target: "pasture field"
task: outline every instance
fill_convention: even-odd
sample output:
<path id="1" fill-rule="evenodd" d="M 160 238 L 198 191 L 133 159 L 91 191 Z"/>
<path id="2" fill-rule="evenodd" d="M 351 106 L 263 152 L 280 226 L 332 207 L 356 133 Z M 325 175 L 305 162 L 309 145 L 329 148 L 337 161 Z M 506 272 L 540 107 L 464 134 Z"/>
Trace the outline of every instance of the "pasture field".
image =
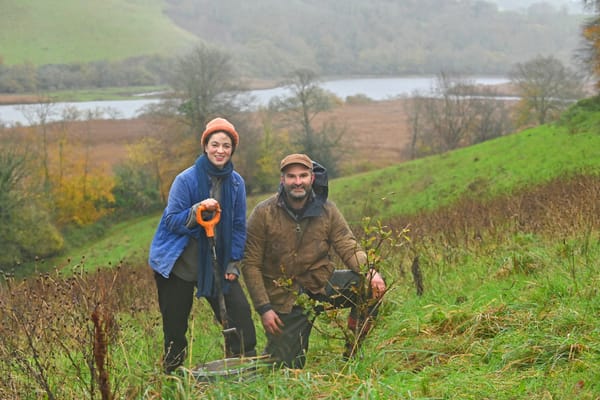
<path id="1" fill-rule="evenodd" d="M 4 64 L 8 65 L 30 63 L 34 65 L 59 64 L 105 60 L 112 61 L 140 55 L 173 55 L 191 46 L 196 40 L 193 35 L 176 26 L 160 11 L 164 1 L 158 0 L 130 1 L 108 0 L 99 2 L 89 1 L 67 0 L 56 2 L 41 0 L 3 1 L 0 22 L 3 31 L 0 37 L 0 56 Z"/>

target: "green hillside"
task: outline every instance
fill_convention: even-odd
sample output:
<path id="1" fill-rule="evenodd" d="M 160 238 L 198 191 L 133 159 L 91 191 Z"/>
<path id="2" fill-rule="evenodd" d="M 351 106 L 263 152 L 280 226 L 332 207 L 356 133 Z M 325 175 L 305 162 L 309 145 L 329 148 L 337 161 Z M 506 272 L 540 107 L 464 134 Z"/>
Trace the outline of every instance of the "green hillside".
<path id="1" fill-rule="evenodd" d="M 401 215 L 408 215 L 450 205 L 462 197 L 471 197 L 483 200 L 524 188 L 543 184 L 564 175 L 573 175 L 579 173 L 600 173 L 600 124 L 596 123 L 596 129 L 572 135 L 568 125 L 544 125 L 463 149 L 414 161 L 359 175 L 335 180 L 330 187 L 330 196 L 344 209 L 351 219 L 358 220 L 365 213 L 386 219 Z"/>
<path id="2" fill-rule="evenodd" d="M 35 65 L 121 59 L 141 55 L 161 54 L 168 55 L 184 49 L 194 42 L 194 36 L 173 24 L 169 18 L 162 13 L 163 0 L 136 0 L 132 1 L 114 0 L 92 1 L 68 0 L 55 1 L 37 0 L 20 0 L 18 1 L 3 1 L 0 7 L 0 60 L 9 65 L 30 62 Z"/>
<path id="3" fill-rule="evenodd" d="M 425 229 L 408 231 L 411 241 L 401 240 L 377 248 L 382 231 L 362 229 L 363 247 L 381 257 L 376 264 L 389 284 L 376 324 L 356 358 L 342 359 L 345 313 L 320 316 L 316 321 L 304 370 L 281 370 L 260 366 L 255 375 L 198 383 L 188 371 L 201 363 L 223 358 L 222 333 L 204 301 L 195 301 L 189 328 L 190 350 L 182 373 L 165 376 L 161 369 L 162 333 L 154 279 L 144 260 L 159 214 L 115 226 L 101 242 L 72 252 L 73 265 L 59 263 L 69 277 L 51 271 L 18 284 L 8 277 L 0 290 L 0 365 L 0 398 L 93 398 L 95 363 L 104 355 L 105 393 L 111 383 L 115 398 L 148 399 L 293 399 L 297 398 L 342 399 L 591 399 L 597 399 L 600 392 L 600 299 L 598 295 L 600 255 L 600 97 L 583 101 L 563 115 L 561 123 L 541 126 L 486 143 L 371 173 L 331 181 L 331 196 L 356 223 L 359 216 L 379 215 L 390 221 L 403 214 L 430 211 L 413 216 L 414 227 Z M 254 313 L 260 350 L 266 340 L 259 317 Z M 416 255 L 424 290 L 419 292 L 413 276 Z M 37 397 L 20 397 L 14 393 L 37 393 Z M 89 315 L 102 317 L 92 327 Z M 95 266 L 110 264 L 119 268 L 99 268 Z"/>
<path id="4" fill-rule="evenodd" d="M 465 198 L 484 200 L 539 186 L 561 177 L 579 174 L 600 175 L 600 113 L 595 109 L 600 108 L 597 100 L 582 100 L 579 106 L 565 113 L 561 121 L 555 124 L 543 125 L 473 146 L 357 175 L 330 180 L 329 196 L 345 214 L 350 223 L 356 225 L 366 215 L 386 221 L 402 216 L 408 216 L 449 206 Z M 104 240 L 89 248 L 79 249 L 72 259 L 76 260 L 83 255 L 95 255 L 89 261 L 96 260 L 98 264 L 115 263 L 134 255 L 144 257 L 147 249 L 139 250 L 140 243 L 149 244 L 160 215 L 154 215 L 133 222 L 129 221 L 112 228 Z M 266 195 L 248 198 L 249 210 Z"/>

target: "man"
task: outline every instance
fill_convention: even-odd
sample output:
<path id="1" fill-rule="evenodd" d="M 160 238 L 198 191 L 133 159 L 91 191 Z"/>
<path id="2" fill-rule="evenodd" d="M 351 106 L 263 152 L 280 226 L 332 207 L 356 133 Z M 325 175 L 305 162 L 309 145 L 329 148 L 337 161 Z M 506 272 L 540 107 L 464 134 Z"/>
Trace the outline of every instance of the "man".
<path id="1" fill-rule="evenodd" d="M 312 160 L 306 154 L 290 154 L 280 162 L 281 179 L 278 193 L 258 204 L 250 215 L 247 227 L 247 239 L 242 271 L 251 298 L 255 308 L 260 315 L 267 338 L 266 352 L 281 365 L 293 368 L 304 368 L 312 323 L 303 308 L 297 302 L 298 294 L 305 293 L 313 299 L 330 303 L 335 307 L 352 307 L 349 318 L 349 327 L 357 333 L 360 340 L 365 335 L 376 312 L 378 302 L 362 311 L 353 298 L 357 291 L 351 289 L 363 282 L 361 269 L 367 262 L 367 258 L 338 208 L 322 194 L 318 195 L 312 190 L 315 179 Z M 374 298 L 381 298 L 386 288 L 383 279 L 373 268 L 365 274 Z M 334 264 L 330 256 L 330 250 L 334 250 L 349 270 L 334 271 Z M 353 343 L 347 342 L 345 356 L 353 356 L 356 349 Z"/>

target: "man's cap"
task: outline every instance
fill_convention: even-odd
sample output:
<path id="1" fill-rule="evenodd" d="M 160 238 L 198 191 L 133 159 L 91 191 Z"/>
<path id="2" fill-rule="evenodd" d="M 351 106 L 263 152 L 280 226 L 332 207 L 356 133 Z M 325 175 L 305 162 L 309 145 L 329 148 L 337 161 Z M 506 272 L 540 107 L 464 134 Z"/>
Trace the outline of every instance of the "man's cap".
<path id="1" fill-rule="evenodd" d="M 280 171 L 282 171 L 288 166 L 294 164 L 298 164 L 306 167 L 307 168 L 312 170 L 313 166 L 312 160 L 305 154 L 290 154 L 281 160 L 280 165 Z"/>
<path id="2" fill-rule="evenodd" d="M 233 124 L 232 124 L 227 120 L 223 118 L 217 117 L 207 123 L 206 128 L 201 137 L 201 145 L 205 146 L 209 136 L 214 133 L 219 132 L 223 132 L 227 133 L 231 137 L 233 146 L 237 147 L 239 140 L 239 136 Z"/>

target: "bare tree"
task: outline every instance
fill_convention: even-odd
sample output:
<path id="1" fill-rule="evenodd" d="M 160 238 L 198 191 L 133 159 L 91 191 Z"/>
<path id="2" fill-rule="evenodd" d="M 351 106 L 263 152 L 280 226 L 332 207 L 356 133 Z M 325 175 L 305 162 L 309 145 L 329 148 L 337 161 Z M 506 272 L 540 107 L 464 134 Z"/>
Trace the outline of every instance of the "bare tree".
<path id="1" fill-rule="evenodd" d="M 600 12 L 600 0 L 582 0 L 582 4 L 583 3 L 585 7 L 596 12 Z"/>
<path id="2" fill-rule="evenodd" d="M 417 92 L 412 94 L 412 98 L 407 109 L 411 130 L 411 157 L 415 158 L 420 155 L 435 154 L 445 152 L 456 148 L 473 144 L 505 134 L 510 128 L 508 121 L 508 112 L 501 100 L 497 100 L 493 91 L 480 89 L 471 81 L 458 76 L 442 72 L 437 77 L 435 84 L 430 93 L 426 94 Z"/>
<path id="3" fill-rule="evenodd" d="M 307 69 L 299 69 L 294 71 L 290 77 L 285 83 L 285 87 L 291 92 L 291 96 L 272 99 L 269 106 L 273 110 L 281 111 L 286 115 L 288 123 L 298 127 L 292 142 L 299 147 L 299 151 L 309 154 L 312 158 L 326 165 L 330 176 L 336 176 L 341 151 L 334 152 L 333 148 L 341 145 L 346 130 L 337 126 L 334 121 L 325 121 L 318 131 L 313 122 L 317 116 L 333 107 L 332 96 L 319 86 L 319 80 L 317 75 L 314 71 Z"/>
<path id="4" fill-rule="evenodd" d="M 554 119 L 569 105 L 584 96 L 583 87 L 583 80 L 574 72 L 553 56 L 544 57 L 539 56 L 527 62 L 517 64 L 509 74 L 511 82 L 517 89 L 521 99 L 518 106 L 519 116 L 519 124 L 525 124 L 531 122 L 542 124 Z"/>
<path id="5" fill-rule="evenodd" d="M 406 104 L 406 110 L 408 118 L 411 135 L 410 150 L 410 159 L 416 159 L 418 156 L 418 148 L 419 135 L 421 131 L 423 108 L 420 106 L 425 103 L 422 94 L 418 91 L 414 91 L 410 100 Z"/>
<path id="6" fill-rule="evenodd" d="M 471 107 L 471 100 L 465 92 L 465 88 L 469 87 L 469 83 L 461 78 L 442 72 L 437 76 L 435 85 L 430 96 L 418 96 L 413 99 L 414 105 L 412 113 L 414 121 L 415 115 L 420 115 L 420 119 L 413 122 L 413 143 L 419 141 L 425 153 L 439 153 L 454 149 L 464 143 L 474 124 L 475 116 Z M 419 125 L 414 125 L 417 121 Z"/>
<path id="7" fill-rule="evenodd" d="M 50 220 L 49 215 L 44 203 L 39 201 L 38 187 L 41 182 L 37 181 L 38 175 L 30 173 L 33 167 L 31 163 L 35 161 L 35 154 L 31 152 L 27 140 L 23 139 L 22 132 L 0 129 L 0 185 L 0 251 L 0 269 L 12 269 L 22 262 L 31 260 L 35 256 L 45 256 L 58 250 L 63 246 L 62 238 Z"/>
<path id="8" fill-rule="evenodd" d="M 442 152 L 457 148 L 464 142 L 475 123 L 476 115 L 472 109 L 473 91 L 469 89 L 474 86 L 473 82 L 465 79 L 442 72 L 437 76 L 437 88 L 435 92 L 437 98 L 441 99 L 441 108 L 437 107 L 429 116 L 435 130 L 439 139 L 440 149 Z"/>
<path id="9" fill-rule="evenodd" d="M 201 134 L 207 121 L 216 115 L 230 117 L 238 111 L 240 105 L 237 98 L 240 93 L 240 88 L 232 60 L 230 55 L 220 49 L 201 44 L 193 48 L 191 52 L 181 57 L 176 61 L 170 83 L 173 90 L 177 109 L 185 118 L 185 122 L 193 133 Z"/>
<path id="10" fill-rule="evenodd" d="M 513 126 L 511 122 L 509 106 L 505 100 L 501 99 L 495 100 L 496 94 L 495 90 L 484 89 L 481 95 L 472 97 L 472 107 L 475 114 L 476 118 L 471 135 L 471 144 L 480 143 L 503 135 L 513 130 Z"/>
<path id="11" fill-rule="evenodd" d="M 20 106 L 20 110 L 28 121 L 29 125 L 38 127 L 41 131 L 41 160 L 44 177 L 44 189 L 47 195 L 50 191 L 51 187 L 50 175 L 48 142 L 49 130 L 49 124 L 55 115 L 56 113 L 55 108 L 56 104 L 54 100 L 48 97 L 41 97 L 40 101 L 36 104 Z"/>

